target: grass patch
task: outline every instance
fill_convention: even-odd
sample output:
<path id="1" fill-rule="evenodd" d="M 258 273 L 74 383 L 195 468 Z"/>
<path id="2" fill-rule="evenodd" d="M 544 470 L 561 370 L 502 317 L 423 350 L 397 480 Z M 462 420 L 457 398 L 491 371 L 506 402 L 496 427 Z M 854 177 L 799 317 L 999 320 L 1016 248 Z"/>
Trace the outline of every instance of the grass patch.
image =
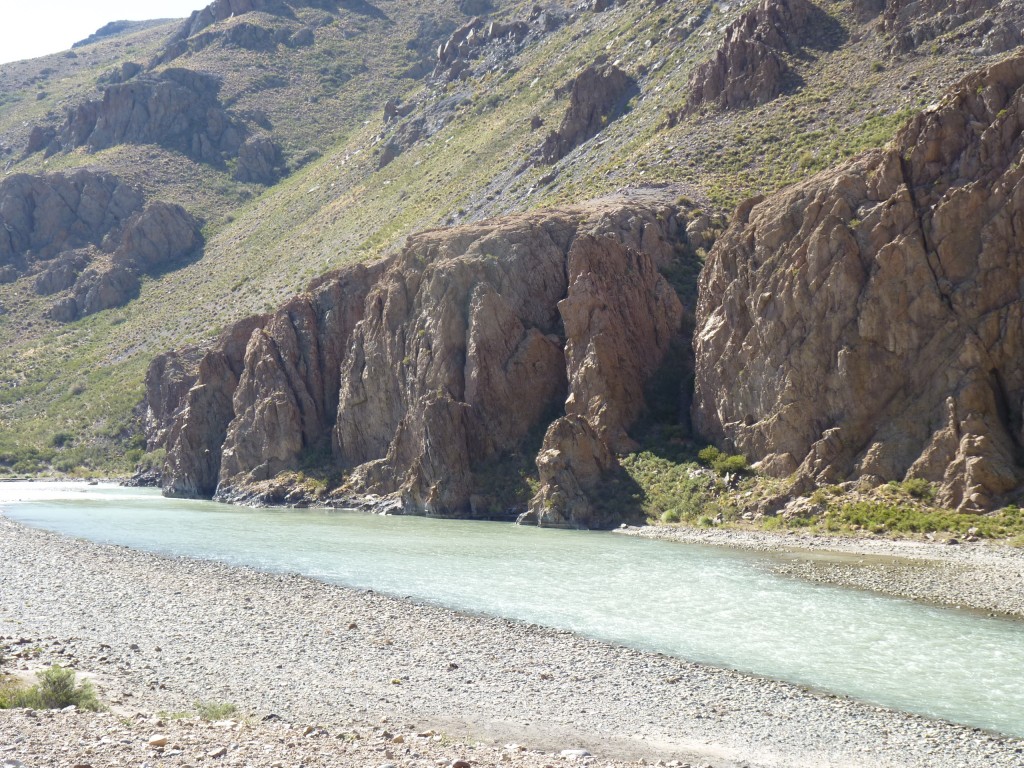
<path id="1" fill-rule="evenodd" d="M 198 701 L 194 703 L 194 707 L 200 718 L 206 721 L 216 721 L 228 719 L 237 712 L 237 707 L 234 703 L 212 701 L 206 702 Z"/>

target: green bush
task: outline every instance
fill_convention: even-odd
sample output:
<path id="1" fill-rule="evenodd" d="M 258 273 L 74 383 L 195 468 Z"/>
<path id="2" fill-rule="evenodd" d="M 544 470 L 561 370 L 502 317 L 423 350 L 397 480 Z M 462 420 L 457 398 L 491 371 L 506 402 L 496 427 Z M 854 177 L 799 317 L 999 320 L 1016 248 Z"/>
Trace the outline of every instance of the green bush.
<path id="1" fill-rule="evenodd" d="M 901 485 L 902 489 L 912 497 L 929 503 L 933 501 L 935 497 L 935 488 L 930 482 L 921 478 L 913 478 L 904 481 Z"/>
<path id="2" fill-rule="evenodd" d="M 0 690 L 0 709 L 20 708 L 39 709 L 61 709 L 73 705 L 82 710 L 98 711 L 101 706 L 94 689 L 88 681 L 76 685 L 76 676 L 74 670 L 54 665 L 49 668 L 37 673 L 38 684 L 25 688 L 9 683 Z"/>
<path id="3" fill-rule="evenodd" d="M 727 454 L 712 446 L 708 446 L 698 451 L 698 458 L 700 462 L 710 467 L 719 475 L 734 474 L 745 474 L 749 472 L 749 463 L 747 458 L 740 454 Z"/>
<path id="4" fill-rule="evenodd" d="M 722 456 L 722 452 L 714 446 L 708 446 L 698 451 L 698 458 L 701 463 L 710 466 Z"/>

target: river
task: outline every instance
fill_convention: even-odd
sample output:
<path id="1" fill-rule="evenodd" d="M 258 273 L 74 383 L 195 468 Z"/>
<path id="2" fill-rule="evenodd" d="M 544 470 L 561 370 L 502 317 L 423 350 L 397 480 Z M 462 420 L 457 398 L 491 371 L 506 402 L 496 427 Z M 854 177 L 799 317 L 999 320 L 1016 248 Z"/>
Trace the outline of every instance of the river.
<path id="1" fill-rule="evenodd" d="M 0 506 L 11 519 L 64 534 L 167 555 L 210 559 L 277 572 L 295 572 L 336 584 L 369 589 L 470 612 L 500 616 L 563 629 L 610 642 L 802 684 L 875 704 L 1024 737 L 1024 624 L 857 591 L 809 583 L 773 574 L 769 556 L 720 548 L 645 540 L 606 533 L 547 530 L 495 523 L 390 517 L 338 510 L 257 510 L 204 502 L 165 499 L 152 490 L 59 483 L 0 483 Z"/>

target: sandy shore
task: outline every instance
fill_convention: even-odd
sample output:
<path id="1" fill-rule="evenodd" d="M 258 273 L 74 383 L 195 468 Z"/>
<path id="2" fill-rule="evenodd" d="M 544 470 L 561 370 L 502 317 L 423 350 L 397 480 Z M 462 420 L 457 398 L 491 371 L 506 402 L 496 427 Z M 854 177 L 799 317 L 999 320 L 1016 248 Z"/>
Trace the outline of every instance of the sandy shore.
<path id="1" fill-rule="evenodd" d="M 463 760 L 475 765 L 559 766 L 580 762 L 603 766 L 662 761 L 673 768 L 690 766 L 1020 766 L 1024 757 L 1024 742 L 808 691 L 797 686 L 626 649 L 531 625 L 463 614 L 309 580 L 186 559 L 172 559 L 65 538 L 0 519 L 0 634 L 5 644 L 28 657 L 14 660 L 26 670 L 56 661 L 89 673 L 115 711 L 105 714 L 0 712 L 0 759 L 27 765 L 214 765 L 288 766 L 347 765 L 428 768 Z M 215 726 L 171 716 L 190 711 L 195 701 L 226 700 L 239 706 L 238 724 Z M 154 734 L 169 737 L 164 747 L 149 746 Z M 593 756 L 562 755 L 562 750 L 587 749 Z"/>
<path id="2" fill-rule="evenodd" d="M 811 535 L 804 533 L 774 533 L 728 529 L 699 529 L 665 526 L 645 526 L 622 529 L 618 533 L 656 539 L 737 548 L 771 553 L 776 560 L 774 571 L 796 577 L 993 614 L 1024 619 L 1024 548 L 1013 548 L 1002 542 L 945 543 L 922 541 Z"/>

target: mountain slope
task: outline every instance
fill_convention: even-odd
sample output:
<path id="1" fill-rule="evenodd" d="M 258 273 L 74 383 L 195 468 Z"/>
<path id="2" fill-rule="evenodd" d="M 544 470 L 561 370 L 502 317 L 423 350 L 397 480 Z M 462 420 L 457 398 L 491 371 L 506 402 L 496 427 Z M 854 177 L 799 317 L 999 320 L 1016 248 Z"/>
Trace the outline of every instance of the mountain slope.
<path id="1" fill-rule="evenodd" d="M 909 48 L 890 19 L 915 12 L 894 1 L 876 14 L 862 2 L 820 3 L 812 16 L 818 36 L 791 44 L 756 31 L 786 16 L 757 7 L 646 0 L 615 4 L 601 13 L 585 7 L 492 2 L 486 25 L 460 31 L 471 20 L 455 2 L 380 3 L 289 3 L 287 13 L 253 10 L 220 19 L 181 38 L 179 22 L 138 30 L 75 49 L 78 59 L 55 58 L 1 67 L 0 140 L 9 150 L 10 172 L 40 173 L 85 166 L 115 173 L 153 199 L 176 203 L 205 221 L 203 257 L 156 276 L 141 275 L 139 297 L 125 306 L 61 325 L 45 317 L 54 299 L 36 295 L 31 274 L 0 287 L 1 450 L 8 468 L 117 466 L 127 444 L 141 453 L 137 413 L 146 365 L 155 354 L 187 344 L 208 344 L 220 329 L 252 312 L 269 311 L 325 270 L 393 253 L 406 236 L 421 229 L 581 201 L 628 186 L 665 184 L 698 215 L 726 213 L 746 195 L 769 192 L 888 139 L 909 111 L 927 105 L 971 67 L 1000 54 L 1014 40 L 994 34 L 1016 4 L 978 3 Z M 204 72 L 220 78 L 218 100 L 251 135 L 268 135 L 281 149 L 286 177 L 270 187 L 234 179 L 237 158 L 226 157 L 220 167 L 157 144 L 123 143 L 89 152 L 87 147 L 25 153 L 33 126 L 62 126 L 62 110 L 97 98 L 100 77 L 125 77 L 129 60 L 144 68 L 133 77 L 157 77 L 169 68 Z M 785 67 L 774 97 L 746 107 L 694 102 L 695 76 L 704 62 L 719 61 L 737 93 L 750 88 L 741 51 L 762 46 Z M 632 93 L 580 121 L 590 95 L 582 73 L 615 66 L 634 84 Z M 552 165 L 541 151 L 551 133 L 566 129 L 575 143 Z M 681 288 L 688 313 L 693 311 L 694 286 Z M 44 76 L 47 95 L 35 100 Z"/>

